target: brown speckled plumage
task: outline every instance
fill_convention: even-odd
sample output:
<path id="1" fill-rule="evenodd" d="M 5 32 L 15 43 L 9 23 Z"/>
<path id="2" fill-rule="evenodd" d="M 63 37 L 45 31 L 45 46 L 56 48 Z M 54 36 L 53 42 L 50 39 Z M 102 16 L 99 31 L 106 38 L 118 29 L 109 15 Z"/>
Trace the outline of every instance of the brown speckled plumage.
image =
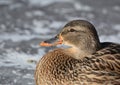
<path id="1" fill-rule="evenodd" d="M 79 25 L 79 27 L 84 27 L 85 27 L 85 30 L 81 30 L 81 28 L 80 29 L 80 31 L 87 33 L 89 33 L 85 31 L 87 27 L 88 30 L 90 25 L 93 28 L 94 26 L 88 22 L 87 21 L 79 20 L 74 20 L 66 25 L 63 30 L 64 31 L 61 31 L 59 35 L 60 35 L 64 38 L 63 41 L 64 43 L 62 44 L 68 44 L 74 47 L 73 45 L 77 46 L 77 48 L 81 47 L 80 48 L 78 51 L 74 51 L 79 54 L 78 58 L 77 56 L 76 58 L 77 54 L 75 56 L 74 53 L 75 52 L 68 51 L 65 49 L 60 48 L 53 51 L 49 52 L 41 58 L 41 59 L 38 63 L 36 68 L 35 77 L 36 85 L 120 85 L 120 44 L 108 43 L 110 42 L 100 43 L 99 40 L 97 40 L 95 42 L 96 46 L 92 45 L 92 42 L 91 45 L 93 46 L 89 46 L 90 44 L 86 42 L 85 45 L 81 46 L 79 45 L 82 45 L 82 41 L 76 40 L 78 42 L 74 43 L 73 44 L 72 37 L 70 41 L 67 35 L 66 27 L 69 27 L 67 30 L 71 27 L 75 27 L 76 26 L 75 24 Z M 95 29 L 90 28 L 91 31 L 90 32 L 93 32 L 93 34 L 91 33 L 90 33 L 94 38 L 90 38 L 91 41 L 95 39 L 98 39 L 97 36 L 93 36 L 98 34 L 95 34 L 94 35 Z M 81 34 L 79 39 L 81 39 L 81 36 L 85 36 L 87 37 L 87 35 L 83 34 Z M 77 32 L 76 34 L 71 34 L 73 35 L 71 36 L 76 36 Z M 87 47 L 85 50 L 86 45 L 89 45 Z M 73 32 L 73 31 L 74 30 L 70 31 Z M 85 38 L 88 39 L 90 39 L 89 38 Z M 88 52 L 88 53 L 85 52 L 89 51 Z M 84 54 L 80 54 L 80 53 L 82 53 Z M 65 35 L 63 34 L 66 33 Z M 81 50 L 82 47 L 82 52 Z M 82 22 L 82 26 L 81 24 Z"/>

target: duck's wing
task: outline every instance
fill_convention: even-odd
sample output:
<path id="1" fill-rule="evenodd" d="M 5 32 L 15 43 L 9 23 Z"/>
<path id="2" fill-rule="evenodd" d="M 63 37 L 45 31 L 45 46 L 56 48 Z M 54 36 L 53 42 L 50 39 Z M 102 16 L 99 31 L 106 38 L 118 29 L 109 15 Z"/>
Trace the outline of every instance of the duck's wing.
<path id="1" fill-rule="evenodd" d="M 100 70 L 112 71 L 115 72 L 120 73 L 120 45 L 118 44 L 108 43 L 104 43 L 102 44 L 107 46 L 103 46 L 103 48 L 94 54 L 92 55 L 91 62 L 95 67 L 96 71 L 97 69 Z"/>
<path id="2" fill-rule="evenodd" d="M 87 57 L 84 58 L 82 62 L 80 68 L 81 66 L 82 71 L 86 73 L 87 78 L 91 78 L 92 76 L 93 80 L 94 81 L 98 80 L 97 82 L 102 80 L 107 81 L 107 80 L 113 82 L 113 83 L 117 83 L 117 85 L 120 84 L 120 46 L 119 44 L 105 43 L 103 46 L 103 48 L 91 56 Z"/>
<path id="3" fill-rule="evenodd" d="M 88 85 L 120 85 L 120 49 L 120 45 L 114 44 L 108 44 L 104 46 L 103 47 L 103 48 L 96 53 L 91 56 L 85 57 L 84 59 L 80 60 L 74 58 L 67 55 L 61 50 L 56 50 L 45 55 L 38 64 L 35 75 L 37 84 L 38 83 L 45 83 L 42 85 L 46 85 L 44 84 L 48 82 L 46 81 L 50 81 L 51 85 L 83 85 L 84 83 Z M 58 84 L 53 84 L 56 83 Z"/>

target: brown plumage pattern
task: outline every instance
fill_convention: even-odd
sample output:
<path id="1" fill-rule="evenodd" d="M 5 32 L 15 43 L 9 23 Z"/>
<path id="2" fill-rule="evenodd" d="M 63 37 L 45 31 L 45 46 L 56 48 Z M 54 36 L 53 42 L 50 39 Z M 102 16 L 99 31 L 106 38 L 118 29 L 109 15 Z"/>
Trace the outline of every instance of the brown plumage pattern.
<path id="1" fill-rule="evenodd" d="M 120 85 L 120 44 L 117 44 L 108 42 L 100 43 L 99 40 L 97 37 L 97 33 L 93 25 L 86 21 L 82 20 L 74 20 L 70 22 L 69 22 L 57 36 L 61 36 L 62 38 L 62 44 L 68 45 L 72 47 L 70 48 L 65 49 L 63 48 L 56 49 L 54 50 L 49 52 L 42 57 L 38 63 L 36 69 L 35 73 L 35 77 L 36 85 Z M 72 39 L 72 36 L 70 40 L 67 37 L 71 35 L 76 37 L 76 34 L 78 37 L 79 36 L 80 41 L 76 39 L 77 42 L 73 43 Z M 95 45 L 89 44 L 93 46 L 91 46 L 90 47 L 88 42 L 90 42 L 96 39 L 97 39 L 94 44 Z M 90 40 L 83 44 L 82 41 L 86 40 L 86 39 Z M 89 34 L 89 38 L 83 39 L 81 38 L 86 36 L 86 38 Z M 66 30 L 71 30 L 70 33 L 72 34 L 68 34 Z M 72 51 L 76 49 L 76 48 L 80 48 L 74 52 Z M 86 31 L 86 29 L 90 29 L 90 31 Z M 43 42 L 46 43 L 48 43 L 48 41 Z M 77 28 L 76 26 L 80 27 L 81 28 Z M 72 32 L 76 32 L 76 33 L 75 34 Z M 93 35 L 91 38 L 90 35 Z M 93 32 L 93 34 L 91 33 L 89 32 Z M 77 29 L 77 31 L 76 31 L 76 27 Z M 84 47 L 88 46 L 87 47 L 87 48 Z M 72 31 L 71 29 L 72 26 Z M 77 34 L 78 31 L 79 33 Z M 95 37 L 93 36 L 96 35 Z"/>

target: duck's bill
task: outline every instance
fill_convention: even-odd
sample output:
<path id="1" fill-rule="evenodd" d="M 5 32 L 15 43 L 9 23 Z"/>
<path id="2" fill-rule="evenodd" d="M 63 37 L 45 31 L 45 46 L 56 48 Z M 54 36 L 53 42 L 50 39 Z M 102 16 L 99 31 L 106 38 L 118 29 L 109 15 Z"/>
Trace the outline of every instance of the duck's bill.
<path id="1" fill-rule="evenodd" d="M 57 36 L 55 37 L 50 39 L 42 42 L 41 41 L 40 46 L 44 46 L 48 47 L 51 46 L 55 46 L 63 43 L 63 40 L 61 36 Z"/>

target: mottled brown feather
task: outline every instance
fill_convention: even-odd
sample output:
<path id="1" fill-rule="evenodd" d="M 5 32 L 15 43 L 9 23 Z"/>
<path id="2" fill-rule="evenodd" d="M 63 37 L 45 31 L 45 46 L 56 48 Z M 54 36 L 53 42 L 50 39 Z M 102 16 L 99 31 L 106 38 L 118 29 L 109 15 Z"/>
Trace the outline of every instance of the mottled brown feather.
<path id="1" fill-rule="evenodd" d="M 120 81 L 120 45 L 110 43 L 107 47 L 103 47 L 102 49 L 98 51 L 94 54 L 90 56 L 87 56 L 81 60 L 75 59 L 70 56 L 66 55 L 63 51 L 62 49 L 58 49 L 48 53 L 44 56 L 43 57 L 39 62 L 36 70 L 35 77 L 38 77 L 36 81 L 36 85 L 82 85 L 82 83 L 85 83 L 87 85 L 118 85 L 120 84 L 119 79 Z M 53 81 L 55 82 L 50 82 Z M 38 83 L 40 82 L 41 84 Z M 114 82 L 115 84 L 112 83 Z M 118 84 L 115 83 L 117 82 Z"/>
<path id="2" fill-rule="evenodd" d="M 79 59 L 78 59 L 74 57 L 68 53 L 63 49 L 57 49 L 49 52 L 42 57 L 38 63 L 36 69 L 35 73 L 35 77 L 36 85 L 120 85 L 120 44 L 110 43 L 106 42 L 104 43 L 100 43 L 100 48 L 96 48 L 96 50 L 90 51 L 88 51 L 92 53 Z M 88 22 L 82 23 L 78 21 L 77 24 L 81 24 L 80 23 L 85 27 L 85 23 L 89 23 Z M 72 25 L 67 24 L 65 27 L 70 26 L 75 26 L 75 23 L 70 24 Z M 99 41 L 98 39 L 97 43 Z M 90 26 L 89 24 L 88 27 Z M 90 50 L 89 48 L 88 50 Z"/>

